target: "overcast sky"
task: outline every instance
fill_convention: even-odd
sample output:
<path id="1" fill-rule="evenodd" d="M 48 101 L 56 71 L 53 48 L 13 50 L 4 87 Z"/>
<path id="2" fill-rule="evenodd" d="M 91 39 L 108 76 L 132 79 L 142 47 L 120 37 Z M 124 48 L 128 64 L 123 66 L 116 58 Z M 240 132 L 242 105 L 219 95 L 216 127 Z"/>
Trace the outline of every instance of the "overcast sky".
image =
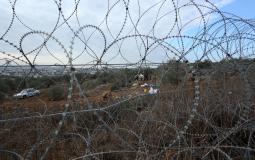
<path id="1" fill-rule="evenodd" d="M 100 58 L 104 50 L 104 35 L 106 40 L 106 46 L 110 45 L 115 39 L 131 35 L 139 34 L 151 36 L 157 38 L 163 38 L 166 36 L 176 36 L 180 34 L 178 31 L 182 28 L 181 35 L 188 34 L 193 35 L 202 28 L 202 19 L 198 9 L 188 0 L 175 0 L 175 5 L 169 0 L 130 0 L 128 7 L 128 13 L 126 16 L 126 10 L 127 0 L 80 0 L 78 6 L 75 5 L 75 1 L 69 0 L 62 0 L 61 9 L 65 18 L 68 18 L 68 24 L 63 24 L 64 18 L 60 15 L 57 4 L 52 0 L 17 0 L 15 7 L 15 14 L 14 21 L 9 31 L 3 38 L 6 39 L 18 46 L 23 35 L 32 31 L 42 31 L 50 34 L 57 23 L 57 28 L 52 35 L 64 46 L 68 53 L 70 50 L 70 43 L 74 35 L 68 26 L 69 24 L 75 33 L 81 26 L 90 25 L 96 26 L 104 33 L 103 37 L 100 31 L 92 27 L 85 28 L 78 34 L 81 39 L 75 37 L 73 48 L 73 52 L 74 63 L 85 63 L 94 62 Z M 130 37 L 113 44 L 102 58 L 103 63 L 118 63 L 137 62 L 143 58 L 145 53 L 145 46 L 142 44 L 148 45 L 152 44 L 154 40 L 143 38 L 139 38 Z M 55 41 L 51 39 L 46 43 L 46 47 L 41 48 L 28 55 L 29 60 L 37 64 L 43 64 L 68 63 L 68 58 L 59 44 Z M 0 36 L 4 34 L 10 23 L 13 15 L 12 8 L 13 3 L 6 0 L 0 0 Z M 46 36 L 39 34 L 32 34 L 27 36 L 21 42 L 22 48 L 26 54 L 41 45 Z M 154 62 L 162 62 L 176 55 L 167 52 L 164 48 L 155 46 L 147 55 L 146 60 Z M 212 2 L 219 8 L 228 11 L 232 11 L 228 7 L 241 0 L 213 0 Z M 22 56 L 17 50 L 0 40 L 0 52 L 5 52 L 17 57 Z M 178 26 L 175 22 L 175 13 L 173 5 L 181 7 L 178 11 Z M 178 41 L 167 40 L 174 45 L 178 51 L 183 49 Z M 208 15 L 203 18 L 209 23 L 219 15 Z M 203 0 L 196 0 L 196 3 L 206 6 L 213 7 Z M 201 6 L 201 11 L 205 14 L 210 10 Z M 190 42 L 187 39 L 184 49 L 188 48 Z M 2 59 L 9 56 L 0 53 L 0 58 Z M 83 42 L 87 42 L 85 46 Z M 194 21 L 190 22 L 193 18 Z"/>

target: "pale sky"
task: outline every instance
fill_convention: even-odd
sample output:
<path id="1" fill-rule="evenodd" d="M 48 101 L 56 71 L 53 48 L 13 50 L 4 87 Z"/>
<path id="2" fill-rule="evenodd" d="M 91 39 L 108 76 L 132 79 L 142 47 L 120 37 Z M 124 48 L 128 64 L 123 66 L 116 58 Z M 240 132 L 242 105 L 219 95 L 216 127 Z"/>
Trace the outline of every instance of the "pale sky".
<path id="1" fill-rule="evenodd" d="M 83 64 L 97 61 L 101 57 L 102 63 L 117 63 L 138 62 L 145 57 L 143 56 L 147 53 L 146 61 L 157 62 L 161 62 L 177 56 L 173 54 L 181 54 L 182 50 L 187 51 L 193 43 L 191 40 L 183 40 L 183 46 L 180 39 L 166 39 L 165 42 L 170 43 L 175 53 L 173 53 L 161 46 L 153 44 L 155 40 L 143 37 L 131 37 L 139 34 L 157 38 L 158 39 L 183 35 L 195 36 L 199 31 L 203 29 L 203 20 L 208 24 L 218 18 L 220 14 L 206 14 L 212 10 L 205 7 L 213 8 L 210 4 L 202 0 L 195 1 L 200 7 L 199 11 L 189 0 L 174 0 L 174 4 L 169 0 L 130 0 L 129 5 L 127 0 L 80 0 L 77 6 L 73 0 L 62 0 L 61 8 L 63 15 L 58 11 L 59 6 L 52 0 L 17 0 L 15 6 L 15 14 L 13 23 L 9 31 L 3 38 L 19 47 L 20 43 L 24 52 L 28 53 L 42 45 L 46 35 L 36 33 L 24 36 L 27 32 L 38 31 L 50 34 L 55 26 L 56 28 L 52 35 L 58 42 L 51 38 L 47 42 L 45 46 L 34 51 L 27 56 L 30 61 L 36 64 L 67 64 L 68 60 L 67 56 L 59 42 L 60 42 L 69 54 L 71 42 L 74 35 L 68 26 L 69 25 L 75 33 L 82 26 L 90 25 L 98 27 L 100 31 L 92 27 L 85 27 L 78 35 L 80 39 L 76 37 L 72 47 L 73 59 L 73 63 Z M 13 13 L 12 9 L 13 1 L 11 3 L 7 0 L 0 0 L 0 37 L 5 33 L 12 19 Z M 8 44 L 0 40 L 0 59 L 7 58 L 13 59 L 5 54 L 7 53 L 16 57 L 23 56 L 17 50 Z M 237 0 L 212 0 L 211 2 L 220 9 L 231 12 L 230 6 L 235 4 Z M 177 23 L 175 23 L 176 13 L 174 9 L 174 5 L 178 8 Z M 112 44 L 103 56 L 102 55 L 106 42 L 106 47 Z M 131 36 L 128 38 L 122 39 L 113 44 L 113 41 L 126 36 Z M 185 57 L 193 59 L 197 56 L 191 54 Z M 152 46 L 148 52 L 145 51 L 146 46 Z M 233 7 L 235 14 L 238 14 L 237 8 Z M 206 16 L 202 19 L 200 11 Z M 67 19 L 68 25 L 64 23 L 64 18 Z M 126 15 L 126 7 L 128 4 L 128 11 Z M 244 14 L 245 10 L 238 9 Z M 17 64 L 23 62 L 16 60 Z M 27 61 L 24 57 L 20 59 Z"/>

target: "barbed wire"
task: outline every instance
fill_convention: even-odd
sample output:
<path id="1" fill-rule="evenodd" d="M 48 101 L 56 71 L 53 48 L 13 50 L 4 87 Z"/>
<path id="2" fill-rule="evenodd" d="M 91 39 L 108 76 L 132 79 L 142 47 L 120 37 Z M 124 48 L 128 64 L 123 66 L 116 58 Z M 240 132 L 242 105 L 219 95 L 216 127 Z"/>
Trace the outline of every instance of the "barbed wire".
<path id="1" fill-rule="evenodd" d="M 254 98 L 255 94 L 254 55 L 255 24 L 253 19 L 245 19 L 233 14 L 221 11 L 219 1 L 167 0 L 148 1 L 132 0 L 109 0 L 102 2 L 89 2 L 82 0 L 67 1 L 61 0 L 54 0 L 40 3 L 42 9 L 29 1 L 30 8 L 23 7 L 27 4 L 18 0 L 9 0 L 1 3 L 8 9 L 3 11 L 4 16 L 10 15 L 8 21 L 4 20 L 0 30 L 0 159 L 141 159 L 255 159 L 255 141 Z M 26 96 L 18 97 L 12 95 L 26 88 L 33 88 L 40 89 L 40 96 L 30 97 Z M 43 15 L 26 15 L 19 12 L 20 6 L 23 11 L 30 9 Z"/>

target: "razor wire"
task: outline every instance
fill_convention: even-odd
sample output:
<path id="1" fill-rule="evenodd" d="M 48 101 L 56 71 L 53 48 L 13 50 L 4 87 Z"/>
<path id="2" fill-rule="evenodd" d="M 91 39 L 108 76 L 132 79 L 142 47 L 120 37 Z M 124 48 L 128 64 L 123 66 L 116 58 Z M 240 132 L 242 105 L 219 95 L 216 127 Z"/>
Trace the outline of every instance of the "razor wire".
<path id="1" fill-rule="evenodd" d="M 34 15 L 24 15 L 19 10 L 24 4 L 33 2 L 23 2 L 19 0 L 8 0 L 0 3 L 4 4 L 9 14 L 8 23 L 4 19 L 0 32 L 0 159 L 141 159 L 254 159 L 255 155 L 254 84 L 254 38 L 255 24 L 253 19 L 244 19 L 235 15 L 221 11 L 219 1 L 167 0 L 148 1 L 132 0 L 109 0 L 100 2 L 91 2 L 84 0 L 65 1 L 61 0 L 51 0 L 37 4 L 46 4 L 47 10 L 36 9 L 44 14 L 40 19 Z M 41 92 L 39 96 L 20 99 L 11 96 L 25 88 L 38 88 Z M 147 92 L 153 88 L 157 88 L 156 93 Z M 47 20 L 55 21 L 48 25 Z M 90 8 L 92 3 L 97 8 Z"/>

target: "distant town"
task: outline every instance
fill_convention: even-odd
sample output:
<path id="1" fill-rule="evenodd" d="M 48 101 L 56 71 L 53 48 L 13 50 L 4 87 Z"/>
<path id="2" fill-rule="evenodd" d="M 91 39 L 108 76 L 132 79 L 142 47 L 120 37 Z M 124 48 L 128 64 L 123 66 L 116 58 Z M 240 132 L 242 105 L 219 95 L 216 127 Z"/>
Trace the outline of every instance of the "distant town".
<path id="1" fill-rule="evenodd" d="M 64 65 L 36 65 L 35 69 L 32 69 L 32 67 L 28 65 L 19 66 L 15 65 L 10 65 L 6 66 L 0 66 L 0 76 L 24 76 L 29 75 L 34 77 L 49 76 L 59 76 L 67 74 L 69 69 L 70 69 L 70 66 Z M 114 70 L 120 68 L 134 68 L 138 66 L 137 62 L 132 64 L 105 64 L 98 66 L 94 64 L 83 64 L 75 65 L 75 72 L 78 73 L 87 73 L 94 74 L 99 69 L 103 69 Z M 150 63 L 148 64 L 143 64 L 144 67 L 148 66 L 152 68 L 156 68 L 160 65 L 165 64 L 166 63 Z"/>
<path id="2" fill-rule="evenodd" d="M 7 67 L 0 67 L 0 75 L 5 76 L 18 76 L 33 75 L 34 77 L 49 76 L 60 76 L 68 73 L 68 67 L 60 66 L 36 66 L 36 69 L 33 69 L 29 66 L 22 66 L 24 67 L 16 66 L 9 66 Z M 89 73 L 91 74 L 95 73 L 95 69 L 87 68 L 76 68 L 75 72 L 80 73 Z"/>

